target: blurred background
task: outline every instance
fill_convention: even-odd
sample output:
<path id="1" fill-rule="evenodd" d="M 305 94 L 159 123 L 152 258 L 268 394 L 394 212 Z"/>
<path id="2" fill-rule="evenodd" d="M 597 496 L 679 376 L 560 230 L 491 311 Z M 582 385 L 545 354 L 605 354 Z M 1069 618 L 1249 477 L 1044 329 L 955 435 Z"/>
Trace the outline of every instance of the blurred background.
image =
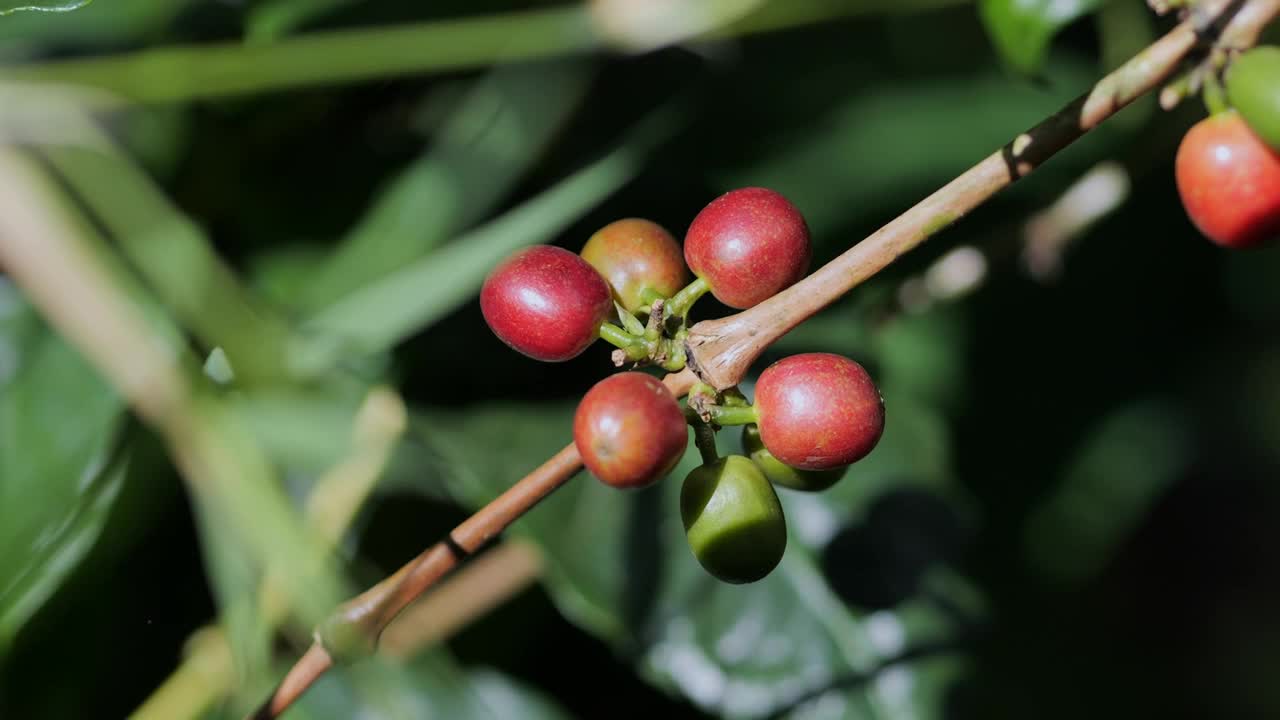
<path id="1" fill-rule="evenodd" d="M 599 0 L 586 5 L 505 0 L 97 0 L 87 6 L 36 0 L 68 11 L 0 15 L 0 718 L 241 717 L 307 645 L 309 628 L 333 604 L 389 574 L 566 443 L 576 398 L 612 369 L 603 344 L 567 364 L 542 365 L 511 352 L 487 331 L 475 298 L 486 272 L 512 249 L 541 241 L 578 250 L 593 231 L 620 217 L 646 216 L 681 236 L 698 209 L 727 189 L 758 184 L 783 192 L 806 213 L 819 263 L 830 259 L 1073 97 L 1173 25 L 1136 0 L 1046 2 L 930 0 Z M 684 542 L 675 499 L 694 452 L 666 482 L 636 494 L 610 491 L 583 474 L 387 631 L 383 655 L 326 676 L 286 718 L 598 718 L 1275 717 L 1280 714 L 1280 490 L 1280 250 L 1220 252 L 1192 228 L 1177 199 L 1171 167 L 1179 138 L 1204 112 L 1194 100 L 1167 114 L 1146 98 L 778 343 L 756 369 L 795 351 L 838 351 L 866 364 L 884 392 L 889 426 L 877 450 L 826 494 L 781 492 L 792 538 L 781 567 L 754 586 L 721 586 L 698 568 Z M 737 434 L 722 432 L 722 452 L 737 452 Z M 694 315 L 724 314 L 708 297 Z"/>

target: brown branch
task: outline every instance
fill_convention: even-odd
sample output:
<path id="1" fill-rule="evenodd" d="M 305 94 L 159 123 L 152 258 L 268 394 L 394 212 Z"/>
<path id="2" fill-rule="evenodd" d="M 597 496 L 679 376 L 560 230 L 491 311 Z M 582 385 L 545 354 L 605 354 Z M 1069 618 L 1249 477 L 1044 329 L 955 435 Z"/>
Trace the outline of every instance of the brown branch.
<path id="1" fill-rule="evenodd" d="M 721 390 L 736 385 L 763 350 L 791 329 L 1026 174 L 1141 95 L 1156 87 L 1174 72 L 1188 53 L 1215 29 L 1243 38 L 1280 14 L 1280 0 L 1205 0 L 1192 17 L 1102 80 L 1090 92 L 1005 146 L 797 285 L 758 306 L 726 318 L 701 322 L 689 329 L 689 368 L 663 380 L 678 395 L 685 395 L 699 377 Z M 353 650 L 356 643 L 370 647 L 387 624 L 415 598 L 566 481 L 581 467 L 580 458 L 571 444 L 455 529 L 449 536 L 390 577 L 343 606 L 317 634 L 317 640 L 253 718 L 275 718 L 334 662 L 326 646 L 342 655 Z"/>
<path id="2" fill-rule="evenodd" d="M 802 281 L 766 301 L 736 315 L 698 323 L 691 328 L 687 342 L 688 363 L 704 381 L 720 390 L 737 385 L 762 352 L 786 333 L 999 192 L 1040 166 L 1043 162 L 1170 76 L 1211 26 L 1195 17 L 1181 24 L 1096 84 L 1093 89 L 1038 125 L 1024 133 Z M 1240 7 L 1238 0 L 1212 0 L 1199 6 L 1210 18 L 1220 18 L 1234 6 L 1236 11 L 1223 33 L 1234 38 L 1257 37 L 1257 30 L 1280 13 L 1280 0 L 1255 0 Z"/>
<path id="3" fill-rule="evenodd" d="M 406 609 L 384 632 L 378 644 L 378 654 L 402 660 L 410 659 L 423 649 L 439 642 L 532 585 L 543 574 L 544 560 L 541 551 L 530 540 L 514 539 L 502 543 L 481 555 L 440 584 L 423 598 Z"/>
<path id="4" fill-rule="evenodd" d="M 574 444 L 569 444 L 546 462 L 482 508 L 447 535 L 445 539 L 426 550 L 395 573 L 346 603 L 317 632 L 317 638 L 268 699 L 250 718 L 275 718 L 292 704 L 316 680 L 334 664 L 334 654 L 341 655 L 372 649 L 381 633 L 401 611 L 469 556 L 477 552 L 515 521 L 566 482 L 581 468 L 581 460 Z M 686 394 L 697 380 L 688 370 L 666 376 L 662 382 L 678 397 Z"/>

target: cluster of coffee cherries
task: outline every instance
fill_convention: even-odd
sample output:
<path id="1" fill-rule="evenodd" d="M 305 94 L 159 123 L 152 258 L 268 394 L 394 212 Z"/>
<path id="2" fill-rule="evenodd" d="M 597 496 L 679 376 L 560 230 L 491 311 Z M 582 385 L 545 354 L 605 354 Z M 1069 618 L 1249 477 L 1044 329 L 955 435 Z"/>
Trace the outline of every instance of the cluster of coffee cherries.
<path id="1" fill-rule="evenodd" d="M 671 472 L 686 451 L 690 425 L 703 463 L 684 479 L 680 500 L 682 520 L 693 555 L 711 575 L 730 583 L 749 583 L 765 577 L 781 560 L 787 541 L 786 521 L 774 484 L 801 491 L 821 491 L 838 482 L 849 466 L 872 451 L 884 430 L 884 404 L 875 384 L 860 364 L 836 354 L 812 353 L 790 356 L 766 368 L 757 379 L 754 404 L 735 387 L 721 392 L 705 384 L 695 385 L 684 408 L 660 379 L 631 369 L 601 380 L 583 397 L 574 418 L 573 439 L 586 468 L 605 484 L 622 489 L 646 488 Z M 618 220 L 593 234 L 578 255 L 554 246 L 535 246 L 517 252 L 494 269 L 481 289 L 481 309 L 489 326 L 504 343 L 527 356 L 546 361 L 563 361 L 580 354 L 599 337 L 615 346 L 615 364 L 651 364 L 673 372 L 684 367 L 689 310 L 707 292 L 729 307 L 744 309 L 760 303 L 804 277 L 812 257 L 808 229 L 800 211 L 782 195 L 764 188 L 744 188 L 724 194 L 705 207 L 690 224 L 682 249 L 673 236 L 657 224 L 641 219 Z M 719 456 L 715 439 L 718 429 L 741 425 L 744 455 Z"/>
<path id="2" fill-rule="evenodd" d="M 1213 75 L 1207 78 L 1205 87 L 1206 101 L 1219 110 L 1192 127 L 1182 140 L 1176 156 L 1175 176 L 1182 203 L 1192 221 L 1203 234 L 1221 247 L 1249 248 L 1280 238 L 1280 47 L 1258 47 L 1243 54 L 1232 62 L 1225 74 L 1225 89 Z"/>

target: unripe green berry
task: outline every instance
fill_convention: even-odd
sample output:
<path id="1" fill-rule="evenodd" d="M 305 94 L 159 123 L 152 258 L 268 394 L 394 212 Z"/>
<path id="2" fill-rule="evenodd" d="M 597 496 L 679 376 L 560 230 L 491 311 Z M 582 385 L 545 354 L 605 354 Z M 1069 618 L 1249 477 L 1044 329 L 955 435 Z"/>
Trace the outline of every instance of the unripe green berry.
<path id="1" fill-rule="evenodd" d="M 758 427 L 753 424 L 744 427 L 742 437 L 743 447 L 749 457 L 772 483 L 792 489 L 802 491 L 816 492 L 828 489 L 841 479 L 846 473 L 848 466 L 844 466 L 827 470 L 812 471 L 799 469 L 786 465 L 773 456 L 764 446 L 761 440 Z"/>
<path id="2" fill-rule="evenodd" d="M 1253 49 L 1243 54 L 1233 62 L 1227 73 L 1226 80 L 1227 97 L 1232 106 L 1236 108 L 1251 130 L 1274 150 L 1280 151 L 1280 47 L 1267 46 Z"/>
<path id="3" fill-rule="evenodd" d="M 738 584 L 753 582 L 764 577 L 778 565 L 785 551 L 787 535 L 782 507 L 774 490 L 760 469 L 745 456 L 728 456 L 693 470 L 686 478 L 681 490 L 681 515 L 692 552 L 704 569 L 724 582 Z"/>

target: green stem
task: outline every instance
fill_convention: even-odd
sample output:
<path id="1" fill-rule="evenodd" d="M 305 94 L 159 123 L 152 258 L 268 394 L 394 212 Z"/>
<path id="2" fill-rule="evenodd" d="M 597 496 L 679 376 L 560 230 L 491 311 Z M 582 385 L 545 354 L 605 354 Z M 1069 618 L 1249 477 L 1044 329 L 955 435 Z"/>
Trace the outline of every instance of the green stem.
<path id="1" fill-rule="evenodd" d="M 664 339 L 659 341 L 665 345 L 666 354 L 666 359 L 660 364 L 663 369 L 669 372 L 678 372 L 684 369 L 686 365 L 687 359 L 686 353 L 682 339 Z"/>
<path id="2" fill-rule="evenodd" d="M 651 354 L 649 345 L 644 340 L 609 322 L 603 322 L 600 327 L 598 333 L 600 338 L 626 352 L 628 359 L 634 361 L 645 359 Z"/>
<path id="3" fill-rule="evenodd" d="M 717 425 L 724 426 L 735 426 L 753 424 L 757 423 L 758 419 L 756 409 L 750 405 L 742 406 L 716 405 L 709 408 L 713 422 Z"/>
<path id="4" fill-rule="evenodd" d="M 682 320 L 686 319 L 689 311 L 695 302 L 710 290 L 710 286 L 705 279 L 699 277 L 672 297 L 665 305 L 664 312 L 667 318 L 678 317 Z"/>
<path id="5" fill-rule="evenodd" d="M 640 309 L 647 315 L 653 303 L 659 300 L 666 300 L 665 296 L 649 287 L 644 287 L 640 293 L 640 299 L 643 305 Z"/>
<path id="6" fill-rule="evenodd" d="M 713 428 L 694 415 L 690 420 L 694 434 L 694 441 L 702 459 L 704 465 L 710 465 L 719 459 L 716 445 L 715 432 Z"/>
<path id="7" fill-rule="evenodd" d="M 1231 107 L 1227 99 L 1216 70 L 1211 70 L 1205 73 L 1204 87 L 1202 93 L 1203 100 L 1210 115 L 1217 115 L 1229 111 Z"/>

